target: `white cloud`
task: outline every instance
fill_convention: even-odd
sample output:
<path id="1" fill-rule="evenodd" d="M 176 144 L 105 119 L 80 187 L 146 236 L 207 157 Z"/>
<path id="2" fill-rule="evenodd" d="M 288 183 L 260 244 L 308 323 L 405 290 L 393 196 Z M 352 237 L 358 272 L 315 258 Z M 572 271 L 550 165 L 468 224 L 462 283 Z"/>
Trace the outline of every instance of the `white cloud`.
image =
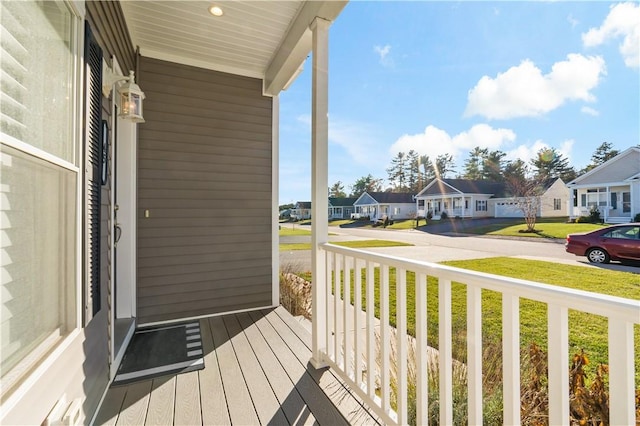
<path id="1" fill-rule="evenodd" d="M 477 146 L 494 150 L 498 149 L 503 145 L 512 142 L 516 139 L 516 135 L 512 130 L 503 128 L 495 129 L 486 124 L 476 124 L 468 130 L 452 136 L 445 131 L 432 125 L 427 126 L 423 133 L 411 135 L 406 134 L 400 137 L 389 149 L 389 153 L 394 155 L 400 152 L 407 152 L 412 149 L 422 155 L 429 155 L 433 160 L 439 155 L 447 153 L 456 158 L 467 155 L 470 150 Z"/>
<path id="2" fill-rule="evenodd" d="M 574 28 L 579 24 L 579 22 L 578 20 L 574 18 L 572 14 L 569 14 L 567 18 L 567 20 L 573 29 Z"/>
<path id="3" fill-rule="evenodd" d="M 640 68 L 640 5 L 630 2 L 617 4 L 611 7 L 608 15 L 602 24 L 599 28 L 592 28 L 586 33 L 582 34 L 582 40 L 585 47 L 595 47 L 605 43 L 609 40 L 621 37 L 623 38 L 622 42 L 619 47 L 619 51 L 624 59 L 626 66 L 633 68 Z"/>
<path id="4" fill-rule="evenodd" d="M 352 161 L 357 164 L 366 165 L 373 163 L 386 161 L 386 157 L 382 149 L 377 149 L 376 133 L 369 124 L 346 120 L 336 119 L 330 116 L 329 121 L 329 142 L 344 149 Z M 307 126 L 311 127 L 311 116 L 306 114 L 297 117 L 297 120 Z"/>
<path id="5" fill-rule="evenodd" d="M 386 45 L 382 47 L 378 45 L 374 46 L 374 52 L 379 55 L 379 60 L 382 65 L 386 67 L 393 67 L 394 63 L 392 58 L 389 55 L 391 48 L 390 44 L 386 44 Z"/>
<path id="6" fill-rule="evenodd" d="M 522 144 L 506 152 L 505 160 L 515 160 L 520 159 L 529 164 L 531 160 L 537 157 L 537 153 L 542 149 L 547 149 L 552 147 L 541 140 L 537 140 L 532 144 Z M 571 158 L 572 151 L 575 141 L 571 139 L 562 142 L 556 150 L 566 158 L 570 160 Z"/>
<path id="7" fill-rule="evenodd" d="M 581 112 L 588 115 L 595 116 L 599 116 L 599 111 L 596 110 L 590 107 L 584 106 L 581 108 Z"/>
<path id="8" fill-rule="evenodd" d="M 592 103 L 596 98 L 589 92 L 599 84 L 601 75 L 606 75 L 605 61 L 599 56 L 586 57 L 580 54 L 568 54 L 567 60 L 554 63 L 549 74 L 543 75 L 540 69 L 530 60 L 524 60 L 520 65 L 512 67 L 503 73 L 499 73 L 495 79 L 484 75 L 473 89 L 469 91 L 465 116 L 481 115 L 490 119 L 506 119 L 518 117 L 539 116 L 549 112 L 559 107 L 568 100 L 580 100 Z"/>

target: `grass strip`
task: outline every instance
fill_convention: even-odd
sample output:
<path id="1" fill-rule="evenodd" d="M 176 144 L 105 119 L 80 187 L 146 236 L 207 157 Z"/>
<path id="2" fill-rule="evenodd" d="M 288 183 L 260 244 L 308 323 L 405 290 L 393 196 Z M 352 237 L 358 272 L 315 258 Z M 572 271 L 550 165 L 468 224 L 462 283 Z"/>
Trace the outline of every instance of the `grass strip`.
<path id="1" fill-rule="evenodd" d="M 384 247 L 413 246 L 413 244 L 386 240 L 361 240 L 337 242 L 331 244 L 352 248 L 363 248 Z M 311 250 L 311 243 L 285 243 L 280 245 L 280 251 L 305 250 Z"/>

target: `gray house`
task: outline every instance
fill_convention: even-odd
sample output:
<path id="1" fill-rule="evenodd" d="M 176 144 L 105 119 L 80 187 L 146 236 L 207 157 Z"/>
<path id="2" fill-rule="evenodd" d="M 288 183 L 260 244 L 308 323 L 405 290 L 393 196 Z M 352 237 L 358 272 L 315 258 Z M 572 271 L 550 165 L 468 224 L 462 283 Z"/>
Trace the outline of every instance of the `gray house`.
<path id="1" fill-rule="evenodd" d="M 330 197 L 329 200 L 329 212 L 328 210 L 329 219 L 349 219 L 354 211 L 354 204 L 357 198 L 351 197 Z"/>

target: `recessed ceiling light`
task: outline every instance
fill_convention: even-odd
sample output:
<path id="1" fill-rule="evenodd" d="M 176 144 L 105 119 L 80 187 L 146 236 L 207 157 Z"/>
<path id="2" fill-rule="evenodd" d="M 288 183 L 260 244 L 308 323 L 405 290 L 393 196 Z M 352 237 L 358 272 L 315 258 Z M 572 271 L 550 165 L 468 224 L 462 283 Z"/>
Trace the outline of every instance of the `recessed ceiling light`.
<path id="1" fill-rule="evenodd" d="M 222 9 L 219 6 L 213 5 L 209 7 L 209 12 L 214 16 L 219 17 L 223 15 L 224 13 Z"/>

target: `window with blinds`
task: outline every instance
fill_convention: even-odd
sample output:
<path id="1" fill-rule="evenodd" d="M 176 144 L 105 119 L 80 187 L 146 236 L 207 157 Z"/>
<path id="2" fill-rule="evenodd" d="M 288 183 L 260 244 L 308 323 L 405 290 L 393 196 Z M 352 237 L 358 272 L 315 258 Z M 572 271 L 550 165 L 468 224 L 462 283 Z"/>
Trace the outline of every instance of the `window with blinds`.
<path id="1" fill-rule="evenodd" d="M 0 391 L 3 397 L 19 384 L 33 367 L 76 326 L 76 272 L 77 268 L 76 229 L 78 167 L 72 127 L 76 88 L 74 84 L 75 28 L 77 21 L 65 3 L 58 1 L 1 1 L 0 6 L 0 295 Z"/>

